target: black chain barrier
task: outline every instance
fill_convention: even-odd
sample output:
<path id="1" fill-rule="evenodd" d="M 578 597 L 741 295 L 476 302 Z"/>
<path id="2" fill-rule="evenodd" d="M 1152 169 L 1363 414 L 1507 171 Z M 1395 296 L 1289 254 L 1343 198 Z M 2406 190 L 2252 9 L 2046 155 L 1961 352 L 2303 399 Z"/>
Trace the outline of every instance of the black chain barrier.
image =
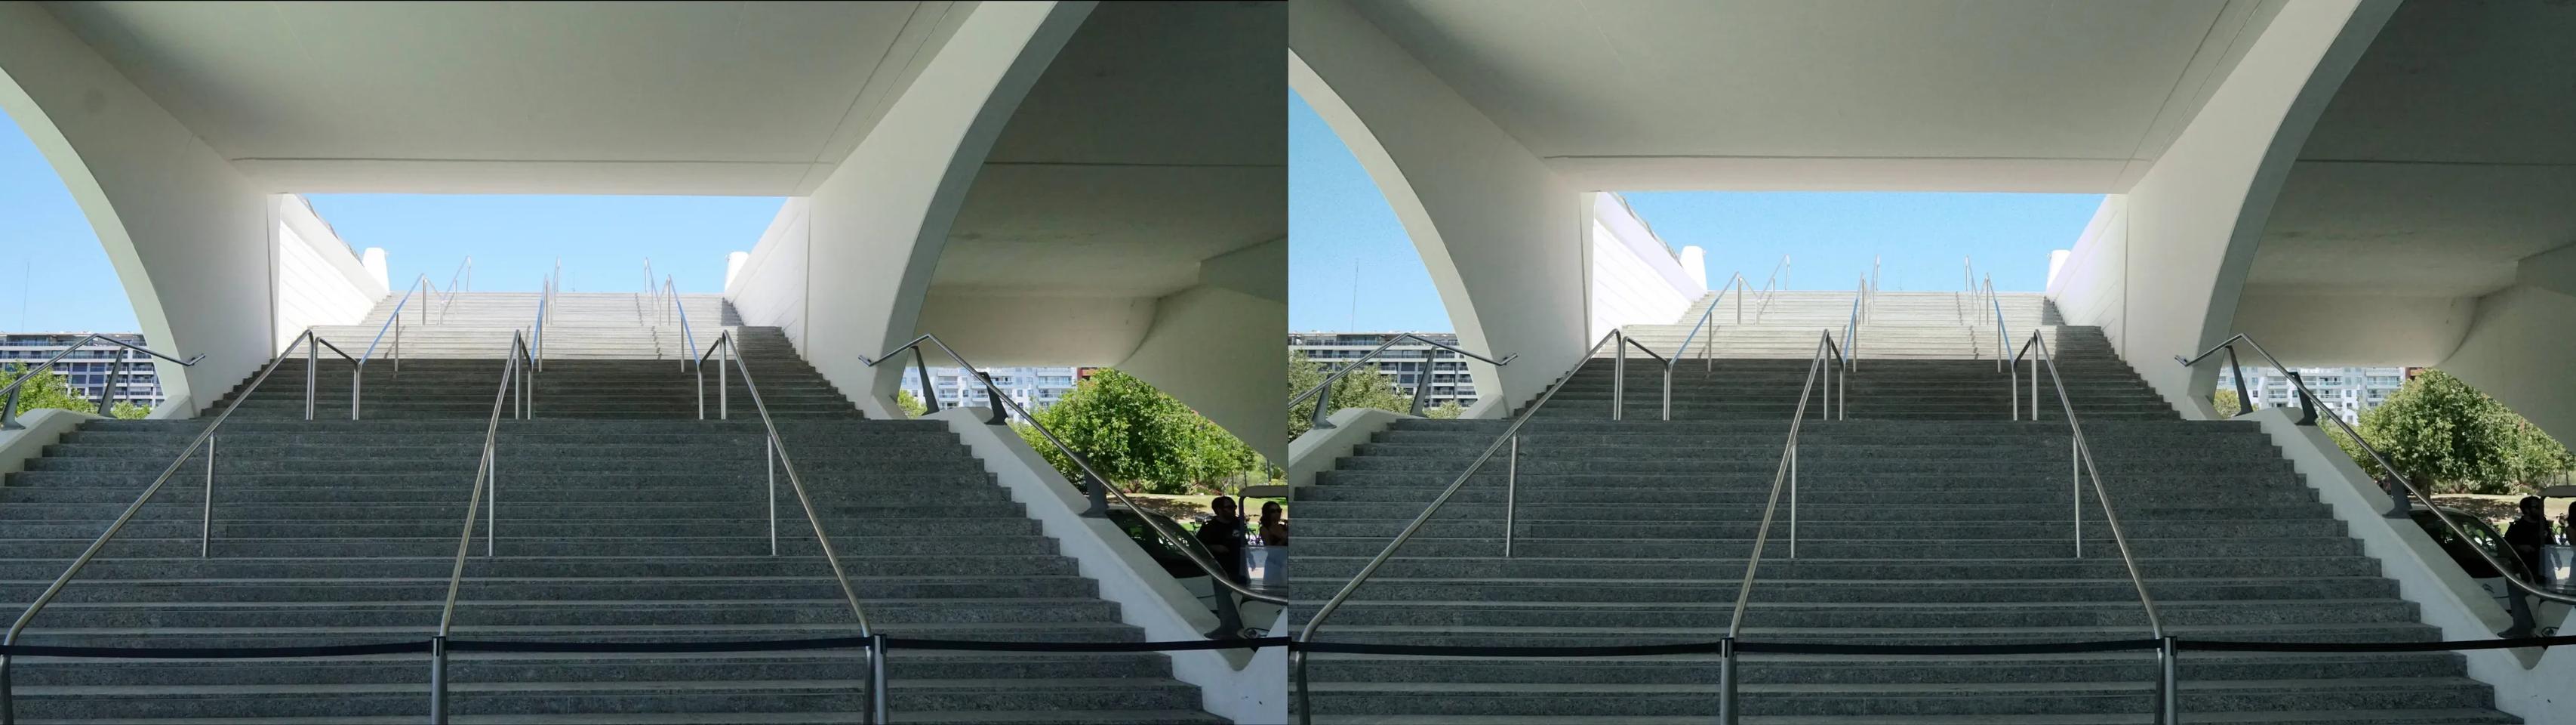
<path id="1" fill-rule="evenodd" d="M 1241 639 L 1122 642 L 1025 642 L 885 637 L 888 649 L 1019 652 L 1082 652 L 1109 653 L 1284 648 L 1309 652 L 1432 656 L 1541 658 L 1644 656 L 1722 653 L 1724 641 L 1619 646 L 1460 646 L 1317 642 L 1299 643 L 1286 636 Z M 21 644 L 0 646 L 0 656 L 118 659 L 283 659 L 431 653 L 432 641 L 417 641 L 293 647 L 89 647 Z M 866 636 L 804 639 L 668 642 L 555 642 L 483 640 L 449 640 L 448 651 L 544 653 L 689 653 L 861 649 L 869 645 Z M 2046 654 L 2157 650 L 2158 639 L 1979 645 L 1887 645 L 1740 641 L 1733 644 L 1737 653 L 1947 656 Z M 2281 642 L 2175 639 L 2177 649 L 2191 651 L 2334 653 L 2380 653 L 2475 650 L 2576 645 L 2576 635 L 2482 640 L 2394 642 Z"/>

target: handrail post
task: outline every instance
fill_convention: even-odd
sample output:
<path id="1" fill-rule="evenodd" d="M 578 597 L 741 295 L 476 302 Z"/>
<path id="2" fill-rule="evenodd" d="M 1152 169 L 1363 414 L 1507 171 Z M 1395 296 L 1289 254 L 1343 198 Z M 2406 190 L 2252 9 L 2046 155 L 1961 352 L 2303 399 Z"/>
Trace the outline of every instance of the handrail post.
<path id="1" fill-rule="evenodd" d="M 1614 421 L 1622 420 L 1624 404 L 1625 360 L 1626 341 L 1623 328 L 1612 330 L 1614 353 L 1614 385 L 1610 419 Z"/>
<path id="2" fill-rule="evenodd" d="M 1729 636 L 1720 640 L 1718 707 L 1719 725 L 1738 725 L 1740 716 L 1738 705 L 1738 654 L 1735 637 Z"/>
<path id="3" fill-rule="evenodd" d="M 2176 638 L 2169 635 L 2159 638 L 2158 657 L 2159 680 L 2156 695 L 2155 720 L 2158 725 L 2178 725 L 2180 713 L 2179 694 L 2179 650 Z"/>
<path id="4" fill-rule="evenodd" d="M 978 370 L 971 373 L 978 377 L 983 384 L 989 408 L 989 418 L 984 422 L 988 425 L 1005 425 L 1007 421 L 1006 413 L 996 384 L 988 373 Z"/>
<path id="5" fill-rule="evenodd" d="M 215 479 L 218 436 L 209 436 L 207 440 L 207 448 L 201 518 L 201 540 L 200 559 L 208 558 L 210 554 L 211 513 Z"/>
<path id="6" fill-rule="evenodd" d="M 1503 558 L 1510 559 L 1513 555 L 1516 521 L 1517 462 L 1520 438 L 1516 433 L 1510 439 L 1507 463 L 1506 514 L 1503 524 Z"/>
<path id="7" fill-rule="evenodd" d="M 916 367 L 924 398 L 925 414 L 939 412 L 940 406 L 929 368 L 927 364 L 927 357 L 925 352 L 917 347 L 913 349 L 916 357 Z"/>
<path id="8" fill-rule="evenodd" d="M 2227 361 L 2232 374 L 2234 385 L 2239 396 L 2239 410 L 2236 415 L 2241 415 L 2254 411 L 2254 400 L 2251 396 L 2246 385 L 2244 370 L 2231 343 L 2225 346 Z"/>
<path id="9" fill-rule="evenodd" d="M 1674 366 L 1674 361 L 1667 361 L 1664 371 L 1661 420 L 1668 421 L 1672 420 L 1672 405 Z"/>
<path id="10" fill-rule="evenodd" d="M 1310 430 L 1330 429 L 1337 427 L 1329 421 L 1330 400 L 1339 382 L 1341 375 L 1340 370 L 1327 374 L 1320 386 L 1321 390 L 1315 397 L 1314 406 L 1310 416 Z M 1351 365 L 1357 365 L 1356 360 Z"/>
<path id="11" fill-rule="evenodd" d="M 109 362 L 103 385 L 96 406 L 96 412 L 103 417 L 113 418 L 112 405 L 115 389 L 126 351 L 121 348 L 115 350 Z"/>
<path id="12" fill-rule="evenodd" d="M 305 407 L 303 419 L 309 422 L 315 418 L 316 372 L 318 364 L 318 346 L 312 333 L 309 329 L 302 337 L 305 344 Z"/>
<path id="13" fill-rule="evenodd" d="M 1436 362 L 1436 350 L 1426 348 L 1420 368 L 1417 372 L 1415 384 L 1410 404 L 1409 415 L 1422 418 L 1431 386 L 1431 379 Z"/>
<path id="14" fill-rule="evenodd" d="M 869 678 L 868 686 L 870 702 L 869 715 L 866 721 L 872 725 L 887 725 L 890 716 L 887 686 L 888 652 L 885 635 L 873 632 L 868 638 L 867 654 Z"/>
<path id="15" fill-rule="evenodd" d="M 777 514 L 776 457 L 778 450 L 776 441 L 763 437 L 765 464 L 768 530 L 770 556 L 777 556 L 779 550 L 778 541 Z"/>
<path id="16" fill-rule="evenodd" d="M 448 725 L 446 676 L 447 672 L 447 648 L 445 635 L 434 635 L 430 641 L 432 663 L 430 675 L 430 717 L 433 725 Z"/>

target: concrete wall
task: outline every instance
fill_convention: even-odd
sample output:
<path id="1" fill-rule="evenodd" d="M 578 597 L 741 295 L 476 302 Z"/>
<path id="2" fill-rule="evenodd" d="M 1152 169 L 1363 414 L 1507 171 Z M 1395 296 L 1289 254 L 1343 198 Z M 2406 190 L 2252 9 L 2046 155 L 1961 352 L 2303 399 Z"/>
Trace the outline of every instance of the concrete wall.
<path id="1" fill-rule="evenodd" d="M 2188 416 L 2206 416 L 2217 369 L 2209 364 L 2187 369 L 2170 363 L 2170 355 L 2194 353 L 2231 335 L 2240 293 L 2272 204 L 2292 163 L 2323 107 L 2397 4 L 2394 0 L 2319 0 L 2284 5 L 2186 128 L 2128 192 L 2110 199 L 2062 272 L 2056 295 L 2069 324 L 2104 325 L 2116 348 L 2154 388 Z"/>
<path id="2" fill-rule="evenodd" d="M 1586 337 L 1594 340 L 1615 328 L 1632 324 L 1672 324 L 1706 291 L 1704 264 L 1685 265 L 1683 259 L 1699 260 L 1704 251 L 1690 246 L 1678 255 L 1613 193 L 1587 193 L 1586 207 L 1592 216 L 1589 238 L 1589 324 Z"/>
<path id="3" fill-rule="evenodd" d="M 311 208 L 293 195 L 272 196 L 278 224 L 274 276 L 275 325 L 272 350 L 281 351 L 309 326 L 356 324 L 362 322 L 375 305 L 389 294 L 385 282 L 380 276 L 381 266 L 371 269 Z M 330 340 L 335 344 L 354 352 L 368 340 Z"/>
<path id="4" fill-rule="evenodd" d="M 744 325 L 780 327 L 799 349 L 804 350 L 806 297 L 811 271 L 807 263 L 810 237 L 809 212 L 810 198 L 789 198 L 739 267 L 730 270 L 724 295 L 733 303 Z"/>
<path id="5" fill-rule="evenodd" d="M 1469 367 L 1477 389 L 1492 400 L 1525 401 L 1573 364 L 1588 346 L 1583 276 L 1585 221 L 1581 193 L 1343 0 L 1303 0 L 1290 4 L 1290 87 L 1309 103 L 1347 145 L 1381 191 L 1416 246 L 1465 349 L 1496 356 L 1519 354 L 1521 359 L 1504 369 L 1474 362 Z"/>
<path id="6" fill-rule="evenodd" d="M 270 303 L 274 222 L 272 200 L 36 3 L 0 3 L 0 104 L 45 156 L 89 219 L 132 304 L 140 329 L 159 350 L 178 356 L 207 355 L 197 367 L 158 364 L 159 381 L 177 407 L 202 408 L 215 397 L 191 392 L 226 390 L 269 360 L 274 337 Z"/>
<path id="7" fill-rule="evenodd" d="M 2439 367 L 2502 402 L 2562 442 L 2576 441 L 2576 383 L 2567 376 L 2568 363 L 2576 354 L 2576 297 L 2527 281 L 2480 299 L 2456 352 L 2440 362 Z"/>

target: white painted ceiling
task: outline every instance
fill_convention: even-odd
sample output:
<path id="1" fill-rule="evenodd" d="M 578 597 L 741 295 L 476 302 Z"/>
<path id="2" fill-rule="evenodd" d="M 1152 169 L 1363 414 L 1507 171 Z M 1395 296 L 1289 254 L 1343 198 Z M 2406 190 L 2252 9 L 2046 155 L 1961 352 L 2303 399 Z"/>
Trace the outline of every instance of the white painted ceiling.
<path id="1" fill-rule="evenodd" d="M 1016 109 L 971 188 L 933 279 L 933 292 L 1014 295 L 1156 297 L 1196 285 L 1200 260 L 1286 236 L 1286 119 L 1285 7 L 1277 2 L 1115 2 L 1098 5 Z"/>
<path id="2" fill-rule="evenodd" d="M 2266 228 L 2248 279 L 2248 290 L 2281 293 L 2334 291 L 2405 296 L 2479 296 L 2511 285 L 2518 259 L 2576 242 L 2576 64 L 2569 40 L 2576 37 L 2576 8 L 2531 3 L 2410 2 L 2400 6 L 2329 104 L 2293 168 Z"/>
<path id="3" fill-rule="evenodd" d="M 2252 0 L 1687 0 L 1373 0 L 1356 6 L 1522 144 L 1589 189 L 2048 191 L 2101 193 L 2123 191 L 2170 142 L 2277 8 Z"/>
<path id="4" fill-rule="evenodd" d="M 48 9 L 253 180 L 281 192 L 623 193 L 789 195 L 810 191 L 871 127 L 909 77 L 908 68 L 950 10 L 949 2 L 813 3 L 721 2 L 259 2 L 53 2 Z"/>

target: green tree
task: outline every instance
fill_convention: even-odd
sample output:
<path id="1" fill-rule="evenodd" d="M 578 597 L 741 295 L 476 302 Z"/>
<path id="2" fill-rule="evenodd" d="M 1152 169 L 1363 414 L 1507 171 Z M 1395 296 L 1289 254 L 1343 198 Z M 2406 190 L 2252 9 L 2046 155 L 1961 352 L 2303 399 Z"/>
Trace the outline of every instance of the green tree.
<path id="1" fill-rule="evenodd" d="M 2217 391 L 2213 396 L 2212 404 L 2220 418 L 2231 418 L 2244 411 L 2237 393 L 2233 390 L 2222 390 Z"/>
<path id="2" fill-rule="evenodd" d="M 925 414 L 927 410 L 926 405 L 918 398 L 911 394 L 908 389 L 898 389 L 895 397 L 898 407 L 909 417 L 918 417 Z"/>
<path id="3" fill-rule="evenodd" d="M 1425 417 L 1435 419 L 1456 419 L 1463 415 L 1464 409 L 1453 400 L 1425 410 Z"/>
<path id="4" fill-rule="evenodd" d="M 1374 408 L 1398 412 L 1409 412 L 1411 404 L 1410 396 L 1396 388 L 1393 378 L 1383 373 L 1374 364 L 1345 374 L 1330 393 L 1331 410 L 1350 408 Z M 1290 350 L 1289 354 L 1288 395 L 1293 396 L 1305 392 L 1324 382 L 1329 371 L 1322 362 L 1307 359 L 1300 351 Z M 1303 434 L 1311 427 L 1315 401 L 1311 399 L 1290 408 L 1288 424 L 1291 439 Z"/>
<path id="5" fill-rule="evenodd" d="M 141 406 L 127 401 L 118 401 L 112 406 L 111 417 L 119 419 L 130 420 L 142 419 L 148 416 L 152 409 L 147 406 Z"/>
<path id="6" fill-rule="evenodd" d="M 1037 420 L 1090 463 L 1101 475 L 1131 491 L 1178 494 L 1213 488 L 1211 484 L 1258 465 L 1258 458 L 1247 445 L 1165 393 L 1132 376 L 1113 369 L 1101 369 L 1056 403 L 1034 413 Z M 1078 466 L 1034 427 L 1015 423 L 1014 429 L 1058 471 L 1079 484 L 1085 481 Z"/>
<path id="7" fill-rule="evenodd" d="M 2361 415 L 2358 428 L 2363 438 L 2406 474 L 2442 493 L 2507 494 L 2526 487 L 2528 482 L 2569 466 L 2570 459 L 2565 448 L 2497 401 L 2445 372 L 2427 369 L 2408 382 L 2385 403 Z M 2376 462 L 2329 424 L 2329 430 L 2366 471 L 2382 476 Z"/>
<path id="8" fill-rule="evenodd" d="M 56 370 L 48 370 L 23 384 L 19 392 L 19 403 L 14 413 L 22 414 L 27 411 L 38 409 L 61 409 L 93 414 L 97 412 L 94 402 L 82 398 L 72 389 L 68 378 Z M 16 380 L 31 366 L 21 363 L 0 364 L 0 386 Z M 5 396 L 0 396 L 0 403 L 5 403 Z"/>

